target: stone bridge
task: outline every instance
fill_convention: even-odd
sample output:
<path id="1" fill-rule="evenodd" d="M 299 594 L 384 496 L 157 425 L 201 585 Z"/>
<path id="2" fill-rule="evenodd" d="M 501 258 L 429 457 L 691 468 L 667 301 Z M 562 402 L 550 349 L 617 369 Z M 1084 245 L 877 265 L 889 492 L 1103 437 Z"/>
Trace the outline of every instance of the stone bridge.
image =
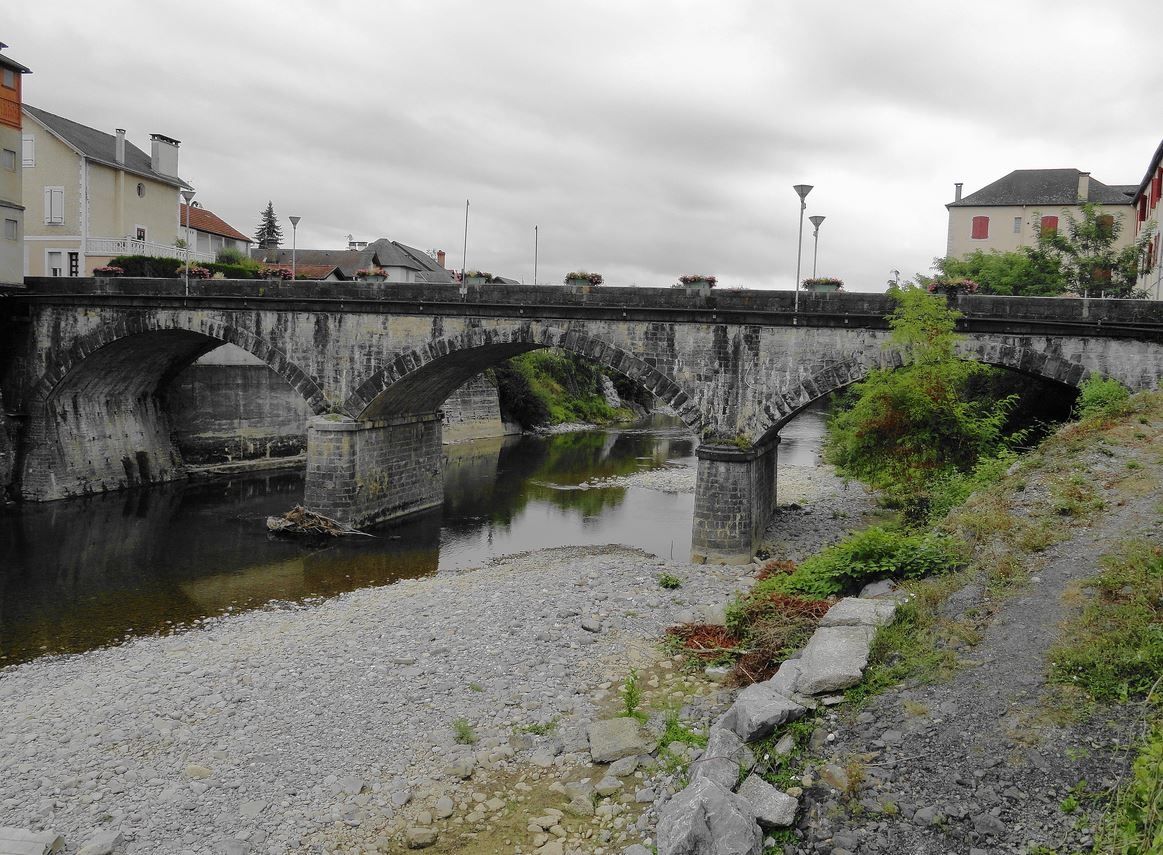
<path id="1" fill-rule="evenodd" d="M 30 279 L 26 291 L 4 298 L 4 402 L 21 424 L 17 472 L 19 496 L 36 502 L 169 480 L 184 476 L 159 391 L 190 362 L 223 343 L 233 343 L 261 359 L 301 395 L 315 415 L 308 426 L 307 505 L 354 525 L 364 525 L 441 504 L 439 407 L 451 392 L 495 362 L 536 348 L 557 347 L 582 355 L 631 378 L 671 407 L 700 438 L 693 543 L 695 560 L 745 561 L 759 542 L 775 502 L 778 430 L 807 405 L 863 377 L 871 369 L 899 364 L 900 356 L 886 346 L 888 297 L 863 294 L 801 294 L 798 316 L 790 292 L 500 286 L 471 287 L 354 283 L 194 281 L 187 294 L 180 280 Z M 1163 372 L 1163 305 L 1152 302 L 970 296 L 958 298 L 965 356 L 1073 387 L 1091 373 L 1114 377 L 1133 389 L 1154 388 Z"/>

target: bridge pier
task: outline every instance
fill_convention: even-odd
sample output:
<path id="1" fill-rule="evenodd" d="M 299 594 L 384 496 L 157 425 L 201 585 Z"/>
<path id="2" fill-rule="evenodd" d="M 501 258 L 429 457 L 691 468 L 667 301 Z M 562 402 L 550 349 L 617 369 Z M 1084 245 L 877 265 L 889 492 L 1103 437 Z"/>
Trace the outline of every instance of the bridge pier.
<path id="1" fill-rule="evenodd" d="M 696 563 L 749 564 L 760 545 L 776 504 L 778 441 L 777 436 L 761 445 L 742 449 L 732 446 L 705 444 L 696 448 L 697 466 L 691 560 Z"/>
<path id="2" fill-rule="evenodd" d="M 438 412 L 370 421 L 358 421 L 335 415 L 315 417 L 309 421 L 307 435 L 307 467 L 304 503 L 307 508 L 354 527 L 363 527 L 441 505 L 443 498 L 441 417 Z"/>

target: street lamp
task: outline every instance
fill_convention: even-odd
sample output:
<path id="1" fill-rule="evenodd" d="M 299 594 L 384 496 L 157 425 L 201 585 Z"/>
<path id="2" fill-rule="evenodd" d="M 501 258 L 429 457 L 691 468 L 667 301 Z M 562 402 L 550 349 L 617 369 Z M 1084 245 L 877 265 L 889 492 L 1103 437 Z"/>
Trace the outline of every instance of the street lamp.
<path id="1" fill-rule="evenodd" d="M 299 216 L 290 216 L 289 219 L 292 225 L 293 233 L 292 258 L 292 281 L 295 281 L 296 277 L 296 256 L 297 234 L 297 226 L 302 217 Z"/>
<path id="2" fill-rule="evenodd" d="M 800 285 L 800 277 L 801 263 L 803 219 L 806 208 L 806 197 L 813 187 L 812 185 L 799 184 L 793 186 L 801 201 L 799 228 L 799 234 L 797 246 L 797 262 L 795 286 L 794 308 L 793 310 L 794 314 L 798 315 L 798 300 Z"/>
<path id="3" fill-rule="evenodd" d="M 185 202 L 186 206 L 186 237 L 185 280 L 185 296 L 189 297 L 189 278 L 190 256 L 191 251 L 190 244 L 190 210 L 192 202 L 196 194 L 194 190 L 190 189 L 181 190 L 181 195 Z"/>
<path id="4" fill-rule="evenodd" d="M 816 279 L 816 265 L 818 253 L 818 235 L 820 226 L 825 219 L 825 215 L 813 215 L 808 218 L 814 228 L 813 236 L 814 240 L 813 265 L 813 274 L 811 278 Z"/>

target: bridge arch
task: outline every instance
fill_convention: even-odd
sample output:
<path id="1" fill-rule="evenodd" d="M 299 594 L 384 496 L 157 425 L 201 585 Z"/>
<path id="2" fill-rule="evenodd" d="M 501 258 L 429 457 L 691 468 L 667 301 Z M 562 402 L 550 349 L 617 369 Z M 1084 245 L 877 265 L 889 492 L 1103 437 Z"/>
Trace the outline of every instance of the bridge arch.
<path id="1" fill-rule="evenodd" d="M 864 379 L 871 372 L 878 369 L 900 367 L 905 363 L 899 350 L 889 348 L 865 358 L 850 359 L 836 362 L 770 398 L 762 408 L 769 421 L 763 433 L 764 440 L 774 435 L 811 403 Z M 1048 351 L 1000 341 L 972 338 L 957 343 L 958 353 L 965 358 L 1076 388 L 1093 372 L 1085 366 Z"/>
<path id="2" fill-rule="evenodd" d="M 363 421 L 396 414 L 433 413 L 453 391 L 494 363 L 532 350 L 555 347 L 589 359 L 622 374 L 642 386 L 675 411 L 688 427 L 697 433 L 703 425 L 703 417 L 686 391 L 673 379 L 646 361 L 615 345 L 580 330 L 525 324 L 509 329 L 472 327 L 461 334 L 433 339 L 422 346 L 401 351 L 393 360 L 357 387 L 345 402 L 343 409 L 352 417 Z"/>
<path id="3" fill-rule="evenodd" d="M 315 414 L 327 411 L 326 398 L 316 382 L 270 343 L 235 325 L 203 317 L 188 319 L 186 323 L 166 323 L 154 315 L 132 315 L 77 337 L 68 349 L 49 353 L 44 372 L 29 394 L 29 402 L 33 408 L 43 405 L 60 392 L 65 381 L 75 377 L 87 361 L 101 354 L 99 360 L 115 354 L 106 348 L 124 349 L 127 353 L 136 350 L 134 343 L 164 344 L 161 351 L 146 347 L 136 355 L 143 358 L 138 376 L 146 385 L 156 375 L 157 381 L 172 376 L 202 355 L 224 344 L 233 344 L 261 360 L 301 395 Z"/>

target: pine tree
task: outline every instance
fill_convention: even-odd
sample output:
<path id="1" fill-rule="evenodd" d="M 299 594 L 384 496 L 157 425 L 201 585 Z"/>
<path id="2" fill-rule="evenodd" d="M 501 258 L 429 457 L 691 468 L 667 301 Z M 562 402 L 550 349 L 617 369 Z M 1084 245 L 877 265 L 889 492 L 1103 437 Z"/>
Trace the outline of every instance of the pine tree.
<path id="1" fill-rule="evenodd" d="M 261 214 L 260 224 L 255 233 L 255 241 L 261 249 L 272 249 L 280 247 L 283 236 L 271 201 L 268 201 L 267 207 Z"/>

